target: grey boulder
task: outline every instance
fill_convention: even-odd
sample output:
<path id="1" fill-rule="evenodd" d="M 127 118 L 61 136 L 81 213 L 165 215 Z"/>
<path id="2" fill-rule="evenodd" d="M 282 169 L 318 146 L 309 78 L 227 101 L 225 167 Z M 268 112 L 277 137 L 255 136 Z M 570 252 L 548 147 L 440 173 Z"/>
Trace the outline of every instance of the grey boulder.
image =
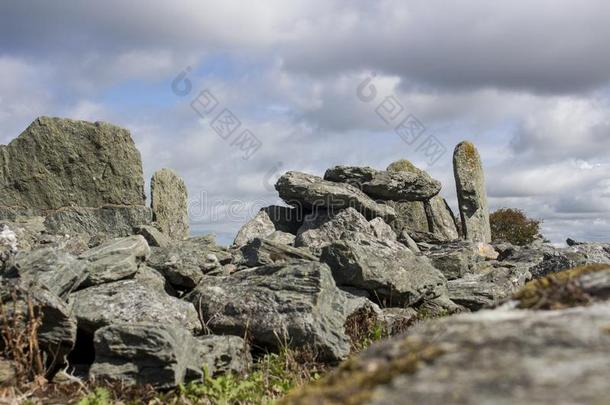
<path id="1" fill-rule="evenodd" d="M 206 276 L 195 290 L 184 298 L 189 301 L 197 308 L 204 323 L 213 333 L 243 336 L 247 333 L 254 345 L 275 349 L 288 345 L 292 347 L 302 347 L 309 346 L 319 354 L 321 359 L 338 360 L 346 357 L 350 351 L 350 340 L 345 330 L 346 319 L 359 309 L 367 305 L 364 298 L 354 298 L 346 293 L 341 293 L 336 286 L 330 270 L 326 265 L 316 262 L 303 261 L 286 264 L 264 266 L 237 272 L 230 276 L 214 277 Z"/>
<path id="2" fill-rule="evenodd" d="M 317 257 L 313 255 L 305 248 L 297 248 L 265 239 L 255 238 L 240 249 L 243 259 L 242 264 L 248 267 L 253 267 L 271 264 L 275 264 L 286 263 L 295 260 L 307 260 L 318 261 Z"/>
<path id="3" fill-rule="evenodd" d="M 336 166 L 327 170 L 324 176 L 324 180 L 350 184 L 360 189 L 369 196 L 375 199 L 401 201 L 411 201 L 426 200 L 436 195 L 440 192 L 441 186 L 440 182 L 432 178 L 424 171 L 415 172 L 399 171 L 381 171 L 366 167 Z"/>
<path id="4" fill-rule="evenodd" d="M 83 287 L 92 286 L 133 277 L 138 270 L 138 266 L 150 256 L 150 249 L 144 237 L 140 235 L 135 235 L 129 237 L 112 239 L 95 248 L 81 254 L 80 259 L 86 262 L 87 270 L 86 269 L 87 276 L 82 285 Z"/>
<path id="5" fill-rule="evenodd" d="M 192 304 L 171 296 L 153 285 L 136 280 L 123 280 L 87 288 L 71 294 L 69 298 L 74 313 L 78 321 L 79 328 L 91 334 L 101 327 L 118 323 L 153 322 L 166 325 L 179 325 L 191 331 L 196 331 L 202 329 L 195 309 Z"/>
<path id="6" fill-rule="evenodd" d="M 231 336 L 215 336 L 196 338 L 186 329 L 180 326 L 151 323 L 140 323 L 128 324 L 124 323 L 103 327 L 94 334 L 95 360 L 90 369 L 90 377 L 100 380 L 117 380 L 127 385 L 140 385 L 149 384 L 156 388 L 171 388 L 193 379 L 201 378 L 204 367 L 212 375 L 227 371 L 244 372 L 248 366 L 250 358 L 246 345 L 242 338 Z"/>
<path id="7" fill-rule="evenodd" d="M 379 216 L 387 221 L 392 220 L 395 216 L 394 210 L 386 205 L 377 203 L 357 188 L 348 184 L 328 181 L 316 176 L 292 171 L 286 173 L 279 178 L 275 186 L 281 198 L 287 203 L 303 210 L 312 210 L 316 208 L 324 208 L 333 211 L 351 207 L 365 215 L 369 220 Z"/>
<path id="8" fill-rule="evenodd" d="M 422 256 L 418 256 L 408 249 L 396 242 L 392 243 L 380 241 L 363 234 L 356 234 L 349 238 L 331 243 L 322 250 L 321 261 L 329 265 L 337 285 L 354 287 L 366 290 L 385 306 L 410 306 L 439 297 L 446 291 L 446 281 L 442 274 L 432 266 L 428 259 Z"/>

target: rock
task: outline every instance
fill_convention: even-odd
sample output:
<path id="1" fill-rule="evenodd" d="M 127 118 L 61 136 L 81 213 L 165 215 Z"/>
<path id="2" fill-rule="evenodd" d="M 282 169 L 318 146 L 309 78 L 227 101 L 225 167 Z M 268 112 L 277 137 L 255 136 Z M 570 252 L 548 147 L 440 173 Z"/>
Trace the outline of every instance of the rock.
<path id="1" fill-rule="evenodd" d="M 397 235 L 398 234 L 405 230 L 410 233 L 415 231 L 418 232 L 429 232 L 429 225 L 425 208 L 424 202 L 420 201 L 406 201 L 402 202 L 388 201 L 383 202 L 394 209 L 396 213 L 396 217 L 390 224 Z"/>
<path id="2" fill-rule="evenodd" d="M 508 298 L 525 284 L 525 282 L 532 277 L 525 267 L 518 266 L 508 266 L 504 267 L 489 267 L 486 271 L 482 271 L 477 274 L 467 274 L 461 278 L 447 281 L 448 297 L 455 303 L 461 305 L 474 311 L 493 306 Z"/>
<path id="3" fill-rule="evenodd" d="M 309 247 L 314 253 L 319 254 L 322 248 L 336 240 L 340 240 L 343 234 L 350 233 L 364 233 L 373 234 L 373 229 L 368 221 L 357 211 L 350 207 L 335 214 L 321 210 L 306 216 L 302 226 L 299 230 L 295 242 L 295 247 Z"/>
<path id="4" fill-rule="evenodd" d="M 490 310 L 454 316 L 423 323 L 411 329 L 409 334 L 378 343 L 318 381 L 291 392 L 279 404 L 339 403 L 395 404 L 404 402 L 434 404 L 508 404 L 516 403 L 557 404 L 605 403 L 610 393 L 608 378 L 610 374 L 610 335 L 608 331 L 610 305 L 606 303 L 557 311 Z"/>
<path id="5" fill-rule="evenodd" d="M 134 231 L 135 233 L 144 237 L 148 243 L 149 246 L 166 248 L 170 246 L 171 242 L 171 239 L 156 228 L 150 225 L 142 225 L 134 227 Z"/>
<path id="6" fill-rule="evenodd" d="M 459 241 L 440 245 L 432 245 L 430 249 L 423 253 L 431 260 L 434 267 L 442 272 L 445 277 L 449 280 L 460 278 L 467 274 L 478 273 L 484 267 L 483 262 L 488 259 L 492 260 L 497 258 L 498 254 L 491 245 L 466 241 Z"/>
<path id="7" fill-rule="evenodd" d="M 0 303 L 6 311 L 4 315 L 11 325 L 13 321 L 26 331 L 25 323 L 32 320 L 29 304 L 31 303 L 34 316 L 38 317 L 40 321 L 38 329 L 38 343 L 44 355 L 44 360 L 50 371 L 64 364 L 67 356 L 74 346 L 76 339 L 77 326 L 76 321 L 69 308 L 60 298 L 50 291 L 35 285 L 29 285 L 25 282 L 16 280 L 10 281 L 3 280 L 0 286 Z M 0 352 L 3 348 L 4 342 L 0 339 Z"/>
<path id="8" fill-rule="evenodd" d="M 430 232 L 435 235 L 441 240 L 452 241 L 460 239 L 458 233 L 454 215 L 445 199 L 439 196 L 435 196 L 424 204 Z"/>
<path id="9" fill-rule="evenodd" d="M 399 201 L 411 201 L 426 200 L 436 195 L 440 192 L 441 186 L 440 182 L 432 178 L 425 171 L 381 171 L 366 167 L 336 166 L 327 170 L 324 176 L 324 180 L 350 184 L 360 189 L 369 196 L 376 199 Z"/>
<path id="10" fill-rule="evenodd" d="M 567 238 L 566 240 L 566 244 L 571 247 L 583 244 L 583 242 L 580 242 L 575 240 L 571 238 Z"/>
<path id="11" fill-rule="evenodd" d="M 55 247 L 48 247 L 34 250 L 30 252 L 20 252 L 11 260 L 7 266 L 7 271 L 2 275 L 6 277 L 17 277 L 29 284 L 34 284 L 40 287 L 47 289 L 60 297 L 65 297 L 71 292 L 79 288 L 88 277 L 85 263 L 68 253 Z"/>
<path id="12" fill-rule="evenodd" d="M 364 234 L 360 234 L 345 240 L 336 241 L 327 246 L 322 250 L 321 261 L 329 265 L 337 285 L 354 287 L 364 289 L 386 306 L 412 306 L 422 301 L 439 297 L 445 291 L 446 281 L 439 271 L 434 268 L 426 258 L 418 256 L 398 243 L 390 244 L 378 241 Z"/>
<path id="13" fill-rule="evenodd" d="M 275 231 L 264 239 L 266 239 L 266 240 L 277 243 L 285 245 L 294 245 L 296 238 L 296 236 L 290 233 L 288 233 L 281 231 Z"/>
<path id="14" fill-rule="evenodd" d="M 454 153 L 453 161 L 458 200 L 462 225 L 462 230 L 466 239 L 478 242 L 491 243 L 491 233 L 483 168 L 479 154 L 475 147 L 472 143 L 465 141 L 456 146 Z"/>
<path id="15" fill-rule="evenodd" d="M 353 208 L 365 215 L 369 220 L 379 216 L 388 221 L 396 217 L 394 210 L 386 205 L 378 204 L 365 194 L 351 185 L 324 180 L 320 177 L 298 172 L 287 172 L 279 178 L 275 186 L 281 198 L 287 203 L 305 210 L 313 211 L 314 207 L 327 209 L 335 211 L 349 207 Z"/>
<path id="16" fill-rule="evenodd" d="M 153 213 L 153 218 L 160 230 L 170 238 L 180 240 L 188 238 L 189 234 L 188 209 L 188 200 L 187 189 L 185 183 L 176 173 L 169 169 L 162 169 L 154 173 L 151 180 L 151 206 Z"/>
<path id="17" fill-rule="evenodd" d="M 261 209 L 251 220 L 241 227 L 233 242 L 233 246 L 240 247 L 245 245 L 249 242 L 256 238 L 264 238 L 272 234 L 276 229 L 267 212 Z"/>
<path id="18" fill-rule="evenodd" d="M 208 373 L 212 376 L 228 373 L 242 374 L 250 369 L 252 364 L 252 359 L 249 345 L 240 337 L 227 335 L 223 336 L 207 335 L 195 337 L 198 342 L 196 349 L 198 355 L 199 361 L 192 366 L 189 374 L 195 372 L 196 377 L 201 378 L 201 365 L 207 367 Z"/>
<path id="19" fill-rule="evenodd" d="M 159 289 L 135 280 L 123 280 L 87 288 L 71 294 L 70 299 L 74 313 L 78 321 L 78 327 L 90 333 L 104 326 L 119 323 L 153 322 L 166 325 L 180 325 L 191 331 L 196 331 L 202 328 L 196 312 L 192 304 L 168 295 Z"/>
<path id="20" fill-rule="evenodd" d="M 148 261 L 148 265 L 160 271 L 175 288 L 189 290 L 195 287 L 200 281 L 204 274 L 219 269 L 222 265 L 227 264 L 232 260 L 232 255 L 228 250 L 215 244 L 214 240 L 208 236 L 191 238 L 184 241 L 174 241 L 168 248 L 151 248 L 151 256 Z"/>
<path id="21" fill-rule="evenodd" d="M 607 301 L 610 297 L 610 264 L 590 264 L 551 274 L 545 277 L 528 282 L 524 287 L 514 294 L 513 298 L 517 300 L 519 308 L 534 309 L 559 309 L 572 306 L 585 305 L 598 301 Z"/>
<path id="22" fill-rule="evenodd" d="M 372 231 L 373 237 L 374 235 L 377 239 L 384 240 L 390 240 L 394 241 L 398 238 L 395 233 L 390 226 L 386 223 L 379 217 L 368 222 Z"/>
<path id="23" fill-rule="evenodd" d="M 106 205 L 143 206 L 145 201 L 141 157 L 128 131 L 110 124 L 98 122 L 94 123 L 56 118 L 40 117 L 15 139 L 5 146 L 0 146 L 0 182 L 3 186 L 2 205 L 6 207 L 27 209 L 52 210 L 73 206 L 88 207 L 100 207 Z"/>
<path id="24" fill-rule="evenodd" d="M 150 224 L 152 219 L 152 214 L 151 209 L 143 206 L 104 206 L 99 208 L 70 207 L 48 213 L 45 219 L 44 224 L 48 232 L 58 234 L 84 234 L 95 236 L 100 234 L 110 237 L 125 237 L 133 234 L 134 226 Z"/>
<path id="25" fill-rule="evenodd" d="M 83 287 L 92 286 L 114 281 L 133 277 L 137 271 L 139 264 L 145 261 L 150 255 L 150 249 L 144 237 L 140 235 L 136 235 L 128 237 L 112 239 L 99 246 L 84 253 L 79 258 L 87 262 L 87 276 L 85 280 L 82 284 Z"/>
<path id="26" fill-rule="evenodd" d="M 587 257 L 581 252 L 564 249 L 556 249 L 558 250 L 543 252 L 543 256 L 541 261 L 531 267 L 530 270 L 533 278 L 538 278 L 582 265 L 587 264 Z"/>
<path id="27" fill-rule="evenodd" d="M 198 310 L 204 323 L 213 333 L 243 336 L 247 333 L 253 344 L 259 347 L 276 349 L 286 344 L 292 347 L 312 347 L 322 359 L 337 360 L 346 357 L 350 351 L 350 341 L 344 329 L 348 317 L 366 303 L 366 299 L 357 299 L 357 305 L 352 305 L 346 293 L 342 293 L 337 288 L 327 265 L 315 262 L 304 261 L 297 263 L 264 266 L 237 272 L 230 276 L 220 277 L 207 276 L 185 299 L 193 303 Z"/>
<path id="28" fill-rule="evenodd" d="M 383 324 L 389 336 L 397 335 L 403 332 L 417 321 L 418 317 L 417 311 L 412 308 L 382 308 Z"/>
<path id="29" fill-rule="evenodd" d="M 172 296 L 177 296 L 176 292 L 171 285 L 161 273 L 155 269 L 152 268 L 145 265 L 140 265 L 136 274 L 134 278 L 137 282 L 144 285 L 149 286 L 160 291 L 163 291 Z"/>
<path id="30" fill-rule="evenodd" d="M 171 388 L 202 376 L 202 367 L 206 367 L 212 376 L 225 371 L 243 372 L 248 364 L 249 355 L 246 344 L 241 338 L 233 336 L 214 336 L 198 338 L 193 337 L 187 329 L 177 326 L 148 323 L 110 325 L 100 329 L 95 334 L 94 341 L 96 358 L 90 370 L 90 377 L 97 379 L 106 379 L 117 380 L 127 385 L 140 385 L 149 384 L 158 389 Z"/>
<path id="31" fill-rule="evenodd" d="M 420 253 L 421 251 L 417 244 L 409 235 L 407 231 L 408 230 L 403 230 L 397 240 L 408 248 L 413 252 L 416 253 Z"/>
<path id="32" fill-rule="evenodd" d="M 295 260 L 305 260 L 318 261 L 317 257 L 308 252 L 307 249 L 292 247 L 266 239 L 255 238 L 240 249 L 243 257 L 243 264 L 248 267 L 253 267 L 277 263 L 286 263 Z"/>

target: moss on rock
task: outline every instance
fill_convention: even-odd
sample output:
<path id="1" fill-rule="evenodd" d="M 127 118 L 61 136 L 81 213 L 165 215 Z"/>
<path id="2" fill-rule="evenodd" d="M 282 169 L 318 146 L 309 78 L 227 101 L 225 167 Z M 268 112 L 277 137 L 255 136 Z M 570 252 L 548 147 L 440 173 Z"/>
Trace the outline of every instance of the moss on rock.
<path id="1" fill-rule="evenodd" d="M 405 172 L 418 173 L 420 170 L 408 160 L 404 159 L 400 159 L 392 163 L 388 166 L 386 170 L 388 171 L 401 172 Z"/>
<path id="2" fill-rule="evenodd" d="M 366 403 L 371 399 L 377 387 L 387 384 L 397 376 L 415 373 L 422 364 L 430 362 L 444 354 L 444 350 L 439 346 L 408 337 L 398 343 L 395 356 L 380 358 L 367 359 L 366 355 L 361 358 L 353 358 L 345 362 L 334 372 L 314 383 L 303 387 L 293 392 L 278 403 L 283 405 L 328 404 L 343 404 L 354 405 Z"/>
<path id="3" fill-rule="evenodd" d="M 579 278 L 585 274 L 599 271 L 610 270 L 610 265 L 606 264 L 591 264 L 577 267 L 549 275 L 545 277 L 528 282 L 521 290 L 514 294 L 513 298 L 520 302 L 518 307 L 524 309 L 558 309 L 577 306 L 586 305 L 590 303 L 592 299 L 582 288 L 579 282 Z"/>

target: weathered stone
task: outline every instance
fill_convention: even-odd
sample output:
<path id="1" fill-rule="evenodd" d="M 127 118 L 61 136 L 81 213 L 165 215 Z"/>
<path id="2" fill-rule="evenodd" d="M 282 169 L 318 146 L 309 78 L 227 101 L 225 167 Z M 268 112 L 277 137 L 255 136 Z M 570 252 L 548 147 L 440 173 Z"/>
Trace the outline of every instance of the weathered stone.
<path id="1" fill-rule="evenodd" d="M 154 173 L 151 180 L 151 206 L 153 213 L 153 219 L 161 231 L 173 239 L 181 240 L 188 238 L 189 234 L 188 209 L 188 198 L 187 189 L 185 183 L 176 173 L 169 169 L 162 169 Z"/>
<path id="2" fill-rule="evenodd" d="M 288 233 L 281 231 L 275 231 L 264 239 L 278 243 L 286 245 L 294 245 L 296 238 L 296 236 L 290 233 Z"/>
<path id="3" fill-rule="evenodd" d="M 261 209 L 253 218 L 240 228 L 233 242 L 233 246 L 240 247 L 246 245 L 247 243 L 256 238 L 264 238 L 272 234 L 276 229 L 267 212 Z"/>
<path id="4" fill-rule="evenodd" d="M 421 251 L 419 247 L 415 241 L 411 238 L 407 231 L 408 230 L 403 230 L 397 238 L 397 241 L 401 243 L 407 247 L 413 252 L 416 253 L 420 253 Z"/>
<path id="5" fill-rule="evenodd" d="M 97 285 L 114 281 L 133 277 L 137 271 L 139 264 L 145 261 L 150 255 L 150 249 L 145 239 L 140 235 L 136 235 L 128 237 L 112 239 L 95 248 L 83 253 L 79 258 L 87 262 L 87 276 L 85 280 L 82 284 L 83 287 Z"/>
<path id="6" fill-rule="evenodd" d="M 128 323 L 143 322 L 154 322 L 159 324 L 180 325 L 191 331 L 199 330 L 201 326 L 196 311 L 192 304 L 171 296 L 150 285 L 144 284 L 136 280 L 123 280 L 87 288 L 71 294 L 70 299 L 74 313 L 78 321 L 79 328 L 91 333 L 104 326 L 124 322 Z"/>
<path id="7" fill-rule="evenodd" d="M 69 308 L 61 299 L 49 290 L 18 280 L 2 280 L 0 287 L 0 303 L 7 312 L 3 314 L 10 323 L 14 320 L 18 320 L 17 325 L 22 324 L 25 331 L 25 322 L 32 319 L 29 307 L 31 303 L 34 316 L 39 318 L 40 323 L 37 336 L 40 347 L 43 352 L 46 365 L 52 368 L 65 364 L 65 358 L 72 349 L 76 340 L 76 333 L 77 329 L 76 320 Z M 0 338 L 0 351 L 5 343 Z"/>
<path id="8" fill-rule="evenodd" d="M 446 281 L 440 272 L 434 268 L 426 258 L 415 254 L 397 242 L 393 244 L 376 240 L 365 234 L 357 234 L 344 240 L 336 241 L 323 248 L 320 260 L 330 266 L 337 285 L 354 287 L 364 289 L 386 306 L 411 306 L 423 301 L 439 297 L 445 291 Z"/>
<path id="9" fill-rule="evenodd" d="M 143 206 L 105 206 L 98 208 L 70 207 L 55 211 L 49 212 L 45 219 L 44 225 L 49 233 L 66 234 L 86 234 L 94 236 L 101 234 L 110 237 L 122 237 L 132 235 L 134 226 L 150 224 L 152 219 L 152 214 L 151 209 Z"/>
<path id="10" fill-rule="evenodd" d="M 379 216 L 389 221 L 396 217 L 393 209 L 386 205 L 378 204 L 361 191 L 353 186 L 347 184 L 328 181 L 316 176 L 298 172 L 287 172 L 279 178 L 275 186 L 281 198 L 287 203 L 308 211 L 318 208 L 324 208 L 335 211 L 349 207 L 356 209 L 370 219 Z"/>
<path id="11" fill-rule="evenodd" d="M 389 222 L 396 234 L 400 234 L 404 230 L 410 233 L 414 231 L 419 232 L 429 232 L 429 225 L 425 208 L 424 202 L 420 201 L 406 201 L 402 202 L 390 201 L 383 202 L 394 209 L 396 213 L 396 217 L 393 221 Z"/>
<path id="12" fill-rule="evenodd" d="M 409 403 L 446 404 L 511 404 L 515 403 L 558 404 L 605 403 L 610 393 L 608 378 L 610 374 L 610 334 L 608 328 L 610 305 L 606 303 L 556 311 L 493 310 L 454 316 L 423 323 L 410 330 L 409 336 L 402 336 L 376 344 L 319 381 L 293 392 L 279 404 L 338 403 L 387 404 Z"/>
<path id="13" fill-rule="evenodd" d="M 382 219 L 378 217 L 368 222 L 372 231 L 372 235 L 381 240 L 389 240 L 396 241 L 397 237 L 395 233 L 390 226 L 386 223 Z"/>
<path id="14" fill-rule="evenodd" d="M 0 183 L 3 189 L 2 206 L 14 208 L 50 210 L 73 206 L 90 207 L 99 207 L 109 204 L 133 206 L 144 206 L 144 185 L 140 155 L 128 131 L 110 124 L 98 122 L 94 123 L 57 118 L 39 117 L 24 132 L 6 146 L 0 146 Z"/>
<path id="15" fill-rule="evenodd" d="M 94 339 L 96 358 L 90 370 L 90 376 L 97 379 L 108 379 L 117 380 L 127 385 L 149 384 L 157 388 L 170 388 L 196 378 L 201 378 L 204 366 L 212 376 L 226 371 L 244 372 L 248 364 L 249 355 L 246 344 L 241 338 L 233 336 L 213 336 L 198 338 L 193 337 L 187 329 L 173 325 L 161 325 L 152 323 L 110 325 L 100 329 L 95 334 Z"/>
<path id="16" fill-rule="evenodd" d="M 525 282 L 532 277 L 525 267 L 517 266 L 513 266 L 499 267 L 495 268 L 490 266 L 487 270 L 481 271 L 477 274 L 467 274 L 463 277 L 458 279 L 448 281 L 447 285 L 449 298 L 454 302 L 475 311 L 482 308 L 491 307 L 506 299 L 525 284 Z"/>
<path id="17" fill-rule="evenodd" d="M 149 286 L 160 291 L 163 291 L 170 295 L 175 296 L 177 295 L 176 292 L 171 285 L 167 280 L 159 271 L 155 269 L 142 264 L 139 267 L 134 279 L 138 282 L 143 285 Z"/>
<path id="18" fill-rule="evenodd" d="M 429 231 L 442 240 L 451 241 L 460 239 L 458 233 L 454 215 L 445 199 L 439 196 L 435 196 L 424 203 L 427 218 L 429 226 Z"/>
<path id="19" fill-rule="evenodd" d="M 375 199 L 402 201 L 411 201 L 426 200 L 436 195 L 440 192 L 441 186 L 440 182 L 429 176 L 426 172 L 419 170 L 419 172 L 409 171 L 381 171 L 366 167 L 336 166 L 327 170 L 324 176 L 325 180 L 350 184 L 360 189 L 366 194 Z"/>
<path id="20" fill-rule="evenodd" d="M 146 240 L 148 242 L 149 246 L 166 248 L 170 246 L 171 242 L 172 242 L 170 238 L 153 226 L 149 225 L 140 225 L 134 228 L 134 232 L 139 235 L 142 235 Z"/>
<path id="21" fill-rule="evenodd" d="M 490 245 L 465 241 L 458 241 L 439 245 L 433 245 L 423 253 L 431 260 L 434 267 L 441 271 L 448 280 L 451 280 L 462 277 L 467 274 L 480 272 L 484 268 L 483 263 L 485 260 L 497 258 L 497 254 Z"/>
<path id="22" fill-rule="evenodd" d="M 65 297 L 71 292 L 77 289 L 87 278 L 86 266 L 84 262 L 64 251 L 53 247 L 47 247 L 34 250 L 30 252 L 19 252 L 7 265 L 7 270 L 3 275 L 6 277 L 18 277 L 25 282 L 29 284 L 33 284 L 46 289 L 61 297 Z"/>
<path id="23" fill-rule="evenodd" d="M 274 242 L 266 239 L 255 238 L 240 249 L 242 254 L 243 260 L 242 264 L 248 267 L 253 267 L 271 264 L 275 264 L 286 263 L 298 259 L 317 261 L 317 257 L 313 255 L 305 248 L 297 248 L 279 243 Z"/>
<path id="24" fill-rule="evenodd" d="M 292 347 L 310 346 L 323 358 L 334 360 L 346 357 L 350 350 L 350 341 L 344 330 L 346 320 L 354 311 L 366 304 L 366 299 L 358 299 L 358 305 L 350 305 L 346 292 L 342 294 L 335 284 L 329 268 L 321 263 L 305 261 L 298 263 L 264 266 L 237 272 L 230 276 L 220 277 L 206 277 L 185 299 L 193 303 L 198 310 L 205 325 L 214 333 L 243 336 L 246 332 L 256 346 L 272 348 L 277 348 L 287 344 Z"/>
<path id="25" fill-rule="evenodd" d="M 484 174 L 480 157 L 478 152 L 472 143 L 465 141 L 456 146 L 453 159 L 454 170 L 460 214 L 462 225 L 462 231 L 466 239 L 474 241 L 491 243 L 491 233 Z"/>
<path id="26" fill-rule="evenodd" d="M 309 247 L 314 253 L 319 254 L 322 248 L 336 240 L 341 239 L 342 235 L 346 233 L 367 233 L 372 234 L 373 230 L 370 223 L 359 212 L 352 208 L 348 208 L 335 214 L 321 210 L 306 216 L 302 226 L 299 230 L 295 242 L 295 247 Z"/>
<path id="27" fill-rule="evenodd" d="M 168 248 L 152 248 L 150 257 L 148 261 L 148 265 L 160 271 L 169 281 L 173 286 L 179 289 L 192 289 L 199 283 L 205 273 L 208 273 L 221 268 L 222 265 L 229 263 L 232 259 L 232 255 L 226 248 L 216 245 L 214 239 L 208 236 L 196 237 L 183 241 L 174 241 Z"/>

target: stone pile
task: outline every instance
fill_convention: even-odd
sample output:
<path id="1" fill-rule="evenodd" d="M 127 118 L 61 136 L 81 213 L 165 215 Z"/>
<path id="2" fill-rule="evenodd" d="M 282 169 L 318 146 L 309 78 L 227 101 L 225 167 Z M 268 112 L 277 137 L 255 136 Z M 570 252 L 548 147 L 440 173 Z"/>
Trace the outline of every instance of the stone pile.
<path id="1" fill-rule="evenodd" d="M 453 368 L 464 394 L 488 403 L 499 397 L 475 391 L 479 380 L 502 386 L 502 369 L 490 371 L 485 355 L 469 349 L 434 366 L 433 361 L 456 346 L 470 348 L 480 345 L 493 355 L 498 342 L 521 342 L 526 349 L 497 354 L 500 365 L 512 358 L 522 361 L 533 352 L 544 365 L 541 340 L 515 329 L 517 324 L 546 325 L 551 352 L 585 353 L 598 358 L 606 353 L 604 337 L 585 329 L 598 327 L 608 307 L 568 311 L 565 319 L 515 309 L 511 297 L 532 279 L 558 273 L 570 267 L 592 263 L 610 263 L 610 245 L 572 243 L 565 249 L 543 244 L 522 247 L 489 243 L 489 223 L 483 175 L 478 154 L 470 143 L 457 146 L 454 159 L 461 218 L 461 227 L 440 194 L 442 184 L 404 159 L 383 170 L 361 167 L 335 166 L 322 177 L 290 171 L 278 179 L 276 189 L 287 205 L 265 207 L 240 229 L 231 248 L 217 245 L 211 235 L 189 237 L 185 183 L 167 168 L 155 173 L 152 182 L 152 209 L 145 206 L 140 158 L 127 131 L 107 124 L 40 118 L 1 152 L 0 178 L 7 193 L 0 206 L 0 299 L 3 306 L 26 316 L 28 300 L 32 300 L 43 316 L 39 337 L 50 376 L 67 366 L 79 375 L 168 388 L 201 377 L 203 366 L 212 374 L 247 371 L 255 353 L 284 347 L 311 348 L 324 361 L 335 363 L 348 357 L 356 339 L 348 325 L 365 316 L 391 331 L 393 325 L 460 312 L 482 312 L 448 317 L 446 321 L 417 329 L 414 341 L 386 343 L 354 363 L 371 373 L 386 360 L 406 356 L 428 365 L 421 380 L 408 376 L 394 384 L 376 384 L 371 391 L 381 403 L 399 402 L 407 394 L 426 402 L 427 379 L 448 385 Z M 610 296 L 610 278 L 603 272 L 582 277 L 580 284 L 599 306 Z M 552 336 L 568 333 L 570 322 L 578 322 L 585 332 L 575 333 L 575 347 Z M 328 386 L 319 393 L 303 392 L 301 403 L 324 402 Z M 596 397 L 600 390 L 591 384 L 590 394 L 573 392 L 574 401 Z M 434 399 L 448 400 L 451 390 L 433 389 Z M 539 298 L 528 289 L 527 300 L 543 306 L 547 297 Z M 606 365 L 584 364 L 583 369 L 603 372 Z M 349 392 L 360 377 L 347 374 Z M 495 307 L 512 303 L 513 307 L 503 312 Z M 587 340 L 595 343 L 589 351 L 581 345 Z M 478 380 L 469 381 L 468 374 L 477 371 Z M 391 381 L 373 374 L 372 381 Z M 471 331 L 483 330 L 480 338 Z"/>

